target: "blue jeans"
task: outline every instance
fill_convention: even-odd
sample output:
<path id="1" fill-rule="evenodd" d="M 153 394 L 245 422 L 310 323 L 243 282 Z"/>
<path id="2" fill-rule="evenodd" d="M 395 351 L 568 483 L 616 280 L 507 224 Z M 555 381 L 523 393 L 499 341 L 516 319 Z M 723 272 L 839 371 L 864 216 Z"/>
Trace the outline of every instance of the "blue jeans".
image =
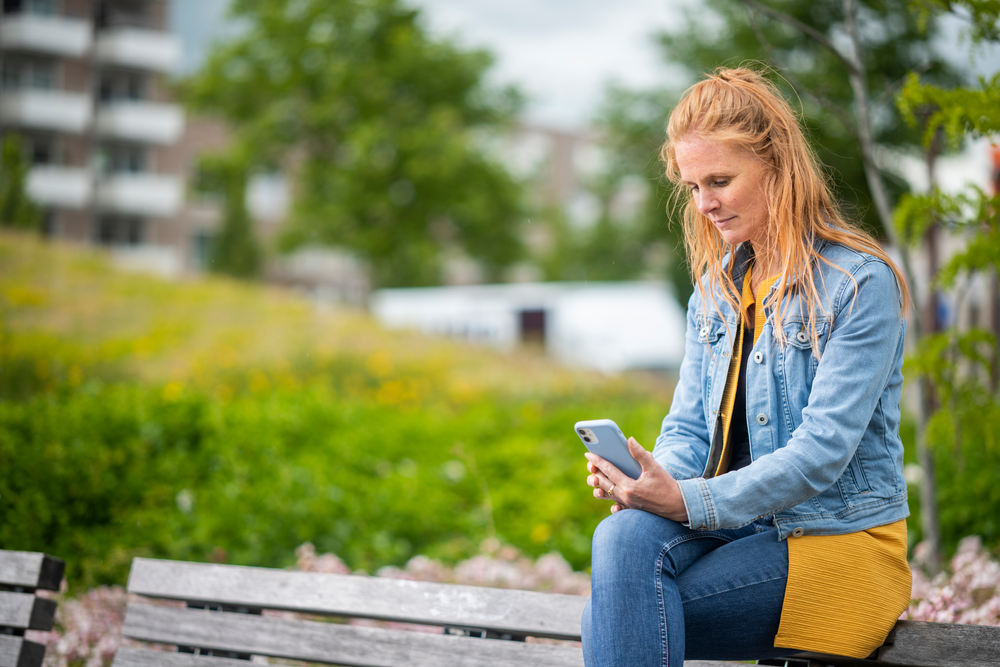
<path id="1" fill-rule="evenodd" d="M 733 530 L 695 531 L 668 519 L 639 510 L 622 510 L 606 518 L 594 533 L 592 559 L 592 595 L 582 618 L 583 649 L 586 667 L 682 667 L 684 659 L 747 660 L 779 657 L 795 651 L 775 648 L 773 642 L 778 629 L 787 578 L 788 562 L 786 542 L 778 540 L 778 531 L 761 521 Z"/>

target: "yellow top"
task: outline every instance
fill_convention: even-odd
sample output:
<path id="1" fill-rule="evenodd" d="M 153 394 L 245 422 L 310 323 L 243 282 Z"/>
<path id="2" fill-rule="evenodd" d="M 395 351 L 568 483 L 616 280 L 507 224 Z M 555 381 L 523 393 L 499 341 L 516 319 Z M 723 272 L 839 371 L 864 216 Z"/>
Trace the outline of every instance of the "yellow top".
<path id="1" fill-rule="evenodd" d="M 907 560 L 907 540 L 905 519 L 894 523 L 850 534 L 829 536 L 807 535 L 787 538 L 789 570 L 779 629 L 774 642 L 776 647 L 862 658 L 866 657 L 879 647 L 910 601 L 912 577 Z M 734 405 L 742 351 L 744 327 L 740 326 L 724 393 L 721 414 L 724 420 L 723 454 L 717 474 L 727 469 L 729 456 L 725 448 Z M 742 305 L 745 313 L 749 306 L 755 305 L 754 345 L 765 325 L 764 298 L 777 277 L 762 281 L 755 296 L 750 286 L 751 280 L 749 270 L 743 284 Z"/>

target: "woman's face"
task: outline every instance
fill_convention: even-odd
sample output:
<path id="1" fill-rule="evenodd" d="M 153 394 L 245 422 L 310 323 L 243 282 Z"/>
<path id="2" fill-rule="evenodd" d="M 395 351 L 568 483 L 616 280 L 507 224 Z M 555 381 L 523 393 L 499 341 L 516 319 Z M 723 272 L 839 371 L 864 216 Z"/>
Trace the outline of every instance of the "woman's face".
<path id="1" fill-rule="evenodd" d="M 741 147 L 696 136 L 689 136 L 675 144 L 675 155 L 682 183 L 691 190 L 693 201 L 699 212 L 710 220 L 726 243 L 735 245 L 749 240 L 759 251 L 767 246 L 769 213 L 763 185 L 767 167 L 754 153 Z"/>

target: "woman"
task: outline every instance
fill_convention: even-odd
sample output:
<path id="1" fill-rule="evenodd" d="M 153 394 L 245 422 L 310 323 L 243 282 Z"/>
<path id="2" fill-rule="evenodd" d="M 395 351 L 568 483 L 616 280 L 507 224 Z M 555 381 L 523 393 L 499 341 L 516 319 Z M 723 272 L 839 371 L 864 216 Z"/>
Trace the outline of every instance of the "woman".
<path id="1" fill-rule="evenodd" d="M 584 658 L 588 666 L 682 665 L 684 659 L 759 659 L 806 651 L 865 657 L 878 647 L 909 602 L 911 577 L 906 558 L 906 497 L 899 426 L 907 293 L 902 277 L 878 244 L 843 218 L 792 110 L 773 85 L 749 69 L 723 69 L 689 89 L 672 113 L 662 154 L 668 177 L 685 191 L 684 228 L 688 257 L 697 287 L 688 305 L 686 350 L 672 404 L 651 455 L 631 438 L 628 445 L 644 472 L 634 481 L 601 458 L 588 453 L 588 482 L 597 498 L 613 500 L 612 513 L 594 532 L 591 597 L 583 619 Z"/>

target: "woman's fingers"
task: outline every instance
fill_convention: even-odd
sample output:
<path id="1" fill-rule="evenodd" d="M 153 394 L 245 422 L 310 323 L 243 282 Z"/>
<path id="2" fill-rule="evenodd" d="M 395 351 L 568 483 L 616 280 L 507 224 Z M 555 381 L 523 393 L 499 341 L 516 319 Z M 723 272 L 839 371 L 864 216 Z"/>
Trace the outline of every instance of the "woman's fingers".
<path id="1" fill-rule="evenodd" d="M 603 475 L 611 484 L 621 483 L 623 479 L 630 479 L 613 464 L 601 457 L 588 452 L 585 455 L 592 466 L 596 468 L 595 474 Z"/>
<path id="2" fill-rule="evenodd" d="M 643 471 L 654 465 L 658 465 L 650 452 L 646 450 L 632 437 L 630 437 L 627 444 L 632 455 L 640 465 Z"/>

